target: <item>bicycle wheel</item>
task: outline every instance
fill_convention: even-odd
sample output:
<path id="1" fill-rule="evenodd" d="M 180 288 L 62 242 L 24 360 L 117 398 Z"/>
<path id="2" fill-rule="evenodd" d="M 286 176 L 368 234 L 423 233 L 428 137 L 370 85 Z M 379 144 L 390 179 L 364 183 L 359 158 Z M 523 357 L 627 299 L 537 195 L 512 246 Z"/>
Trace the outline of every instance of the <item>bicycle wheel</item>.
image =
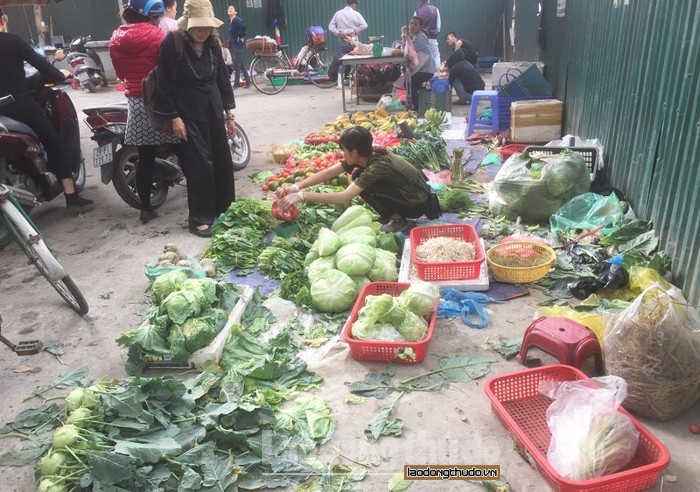
<path id="1" fill-rule="evenodd" d="M 313 84 L 321 88 L 330 88 L 335 86 L 337 81 L 330 77 L 329 76 L 329 71 L 333 65 L 339 64 L 339 61 L 336 55 L 328 49 L 324 48 L 314 52 L 309 59 L 306 75 Z"/>
<path id="2" fill-rule="evenodd" d="M 250 72 L 250 76 L 255 87 L 261 92 L 268 95 L 273 95 L 282 91 L 287 86 L 288 77 L 284 61 L 278 57 L 256 57 L 251 64 Z"/>
<path id="3" fill-rule="evenodd" d="M 73 310 L 82 316 L 88 312 L 89 307 L 83 295 L 70 277 L 66 275 L 57 280 L 53 279 L 47 264 L 53 263 L 58 265 L 58 262 L 45 244 L 43 238 L 37 233 L 39 240 L 32 239 L 32 241 L 37 247 L 31 244 L 29 239 L 20 231 L 17 231 L 17 243 L 27 256 L 32 263 Z"/>

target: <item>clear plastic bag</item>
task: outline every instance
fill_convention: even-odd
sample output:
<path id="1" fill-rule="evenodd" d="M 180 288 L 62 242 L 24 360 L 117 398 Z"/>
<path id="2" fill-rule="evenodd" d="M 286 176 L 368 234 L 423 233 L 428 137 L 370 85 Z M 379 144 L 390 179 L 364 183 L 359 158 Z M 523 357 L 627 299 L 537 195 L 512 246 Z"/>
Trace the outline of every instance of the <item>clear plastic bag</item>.
<path id="1" fill-rule="evenodd" d="M 700 318 L 696 309 L 689 305 L 679 290 L 674 287 L 667 289 L 659 282 L 644 290 L 628 308 L 608 322 L 604 339 L 607 372 L 624 378 L 628 384 L 628 397 L 624 403 L 625 408 L 658 420 L 672 419 L 684 412 L 700 399 Z"/>
<path id="2" fill-rule="evenodd" d="M 498 172 L 493 183 L 493 193 L 489 196 L 491 213 L 504 216 L 513 221 L 519 216 L 526 222 L 544 222 L 563 205 L 573 197 L 588 192 L 590 188 L 590 175 L 582 155 L 566 152 L 536 159 L 530 157 L 528 153 L 515 154 L 509 158 Z"/>
<path id="3" fill-rule="evenodd" d="M 560 475 L 573 480 L 589 480 L 614 473 L 625 467 L 635 455 L 639 440 L 639 434 L 629 417 L 618 411 L 619 405 L 626 397 L 626 384 L 623 379 L 615 376 L 607 376 L 598 378 L 563 382 L 543 381 L 537 390 L 555 400 L 546 411 L 547 424 L 552 435 L 547 455 L 548 461 Z"/>

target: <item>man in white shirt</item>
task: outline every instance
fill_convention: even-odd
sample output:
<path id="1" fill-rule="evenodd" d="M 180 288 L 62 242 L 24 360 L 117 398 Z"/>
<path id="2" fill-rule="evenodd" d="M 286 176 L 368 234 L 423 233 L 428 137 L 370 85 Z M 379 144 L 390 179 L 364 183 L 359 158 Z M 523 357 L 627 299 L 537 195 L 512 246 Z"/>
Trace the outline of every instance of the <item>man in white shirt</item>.
<path id="1" fill-rule="evenodd" d="M 360 13 L 356 11 L 358 4 L 358 0 L 346 0 L 346 7 L 336 12 L 328 25 L 329 31 L 340 38 L 338 57 L 341 57 L 352 51 L 353 47 L 346 39 L 357 35 L 368 27 L 367 23 Z M 345 76 L 348 77 L 351 66 L 345 66 Z"/>

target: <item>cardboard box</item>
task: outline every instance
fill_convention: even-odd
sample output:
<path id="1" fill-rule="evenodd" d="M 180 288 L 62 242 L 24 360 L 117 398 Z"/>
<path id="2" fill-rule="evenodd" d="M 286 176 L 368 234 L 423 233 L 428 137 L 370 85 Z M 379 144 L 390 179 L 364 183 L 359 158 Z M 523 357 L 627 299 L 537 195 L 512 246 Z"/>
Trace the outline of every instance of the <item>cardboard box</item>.
<path id="1" fill-rule="evenodd" d="M 230 313 L 226 324 L 210 344 L 192 353 L 187 363 L 174 363 L 170 355 L 166 354 L 158 358 L 145 358 L 146 367 L 154 369 L 185 369 L 196 368 L 201 369 L 207 361 L 212 361 L 217 364 L 221 357 L 232 326 L 240 322 L 242 316 L 254 293 L 253 289 L 248 286 L 237 286 L 240 294 L 240 298 Z"/>
<path id="2" fill-rule="evenodd" d="M 542 99 L 538 100 L 530 100 L 516 101 L 511 104 L 511 141 L 518 143 L 544 143 L 561 138 L 561 132 L 563 113 L 563 103 L 555 99 Z"/>

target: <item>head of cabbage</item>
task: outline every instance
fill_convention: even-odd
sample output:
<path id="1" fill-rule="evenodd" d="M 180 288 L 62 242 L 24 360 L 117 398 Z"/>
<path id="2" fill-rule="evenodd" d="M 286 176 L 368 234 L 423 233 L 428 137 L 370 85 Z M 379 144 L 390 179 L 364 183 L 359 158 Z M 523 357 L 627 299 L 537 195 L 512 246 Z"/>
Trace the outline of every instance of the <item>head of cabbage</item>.
<path id="1" fill-rule="evenodd" d="M 424 318 L 410 311 L 406 311 L 405 317 L 402 322 L 397 328 L 399 332 L 407 341 L 414 342 L 422 340 L 426 337 L 428 329 L 428 325 Z"/>
<path id="2" fill-rule="evenodd" d="M 310 291 L 312 304 L 314 308 L 322 312 L 333 313 L 339 313 L 348 310 L 353 304 L 357 296 L 357 292 L 355 282 L 349 276 L 342 272 L 334 269 L 330 269 L 324 271 L 312 279 L 310 275 L 311 285 Z"/>
<path id="3" fill-rule="evenodd" d="M 183 282 L 189 278 L 187 271 L 183 269 L 176 269 L 157 277 L 153 283 L 152 289 L 156 300 L 159 303 L 171 293 L 178 290 Z"/>
<path id="4" fill-rule="evenodd" d="M 397 330 L 392 324 L 377 322 L 365 317 L 359 317 L 353 324 L 351 328 L 352 337 L 359 340 L 372 340 L 379 341 L 402 342 L 407 341 Z"/>
<path id="5" fill-rule="evenodd" d="M 337 269 L 346 274 L 352 276 L 364 276 L 371 270 L 374 264 L 376 256 L 376 251 L 374 247 L 360 243 L 351 243 L 339 249 L 336 255 L 336 265 Z"/>
<path id="6" fill-rule="evenodd" d="M 318 242 L 318 252 L 319 256 L 324 257 L 335 254 L 340 246 L 340 241 L 338 235 L 334 232 L 327 228 L 323 228 L 319 231 Z"/>
<path id="7" fill-rule="evenodd" d="M 421 316 L 428 316 L 435 310 L 439 297 L 439 289 L 431 283 L 425 282 L 415 282 L 407 289 L 402 292 L 399 297 L 403 306 L 410 311 Z"/>
<path id="8" fill-rule="evenodd" d="M 397 255 L 389 251 L 382 249 L 375 249 L 375 261 L 367 275 L 368 278 L 373 282 L 396 282 L 398 278 Z"/>
<path id="9" fill-rule="evenodd" d="M 320 275 L 326 271 L 331 270 L 336 268 L 336 261 L 334 256 L 328 256 L 326 257 L 322 257 L 315 260 L 307 267 L 307 276 L 312 284 Z"/>
<path id="10" fill-rule="evenodd" d="M 389 323 L 395 327 L 401 325 L 406 315 L 406 311 L 399 301 L 399 299 L 388 294 L 384 294 L 377 296 L 370 295 L 365 298 L 365 304 L 359 312 L 359 316 L 364 317 L 371 321 L 377 322 Z"/>

